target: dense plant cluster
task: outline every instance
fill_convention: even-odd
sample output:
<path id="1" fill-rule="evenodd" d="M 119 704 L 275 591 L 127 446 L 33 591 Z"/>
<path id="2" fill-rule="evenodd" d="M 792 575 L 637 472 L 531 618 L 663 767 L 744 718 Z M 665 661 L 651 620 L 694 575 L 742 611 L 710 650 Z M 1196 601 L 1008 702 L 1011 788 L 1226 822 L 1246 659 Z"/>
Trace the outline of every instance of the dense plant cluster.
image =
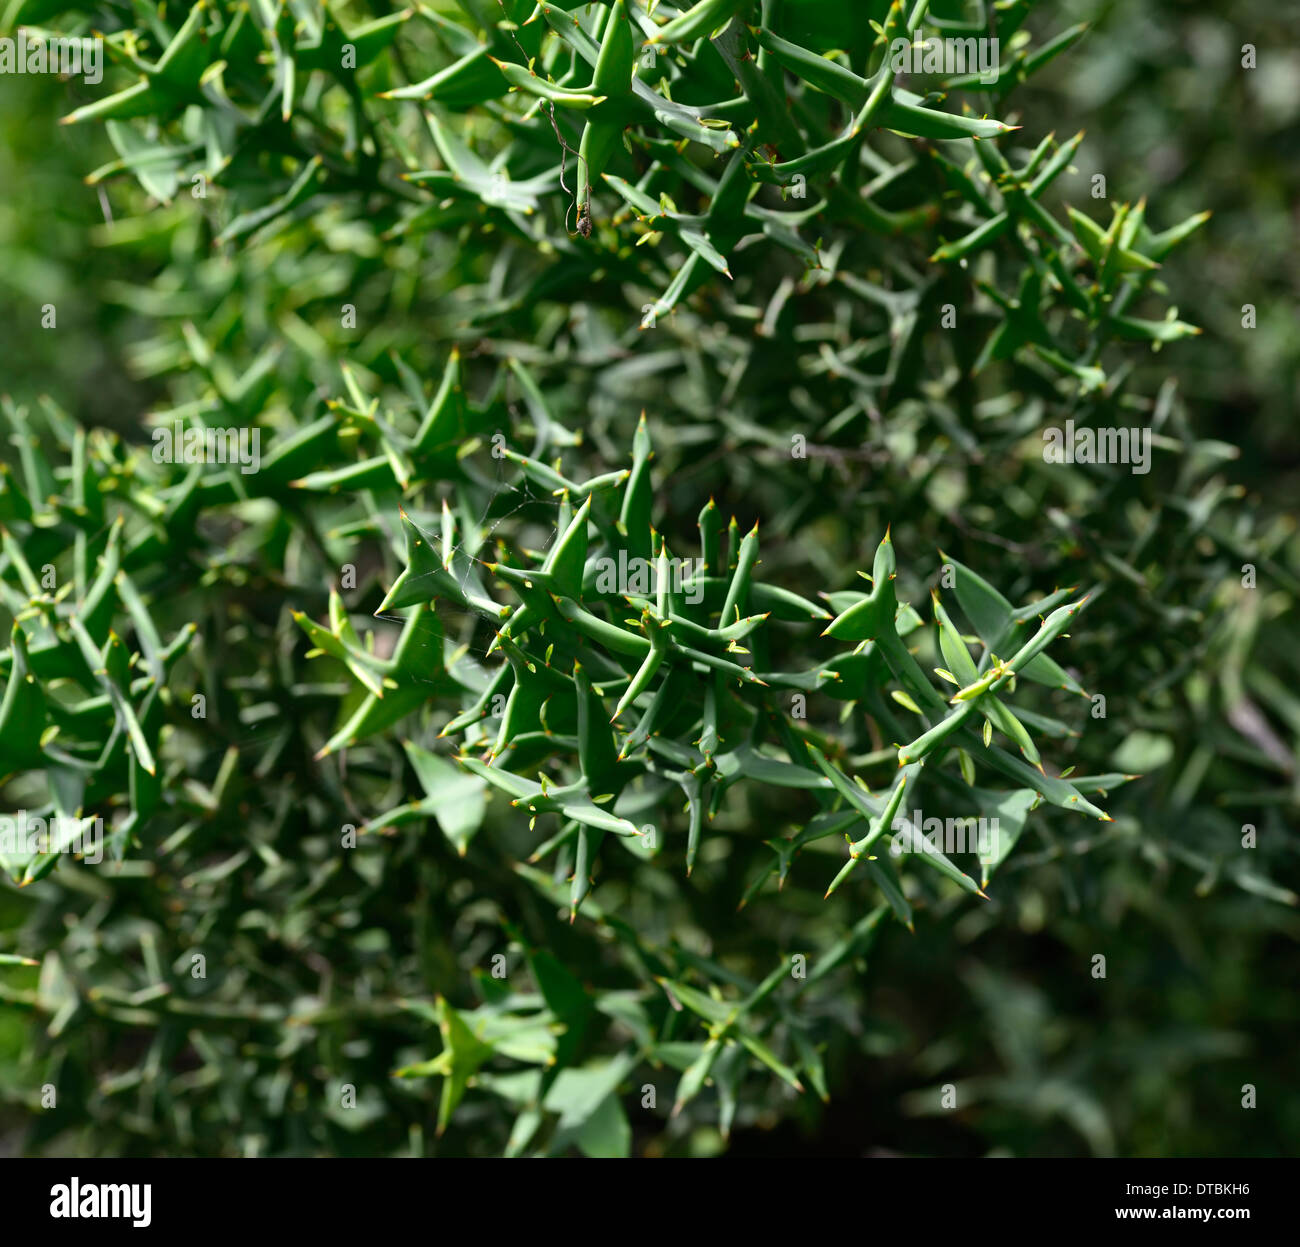
<path id="1" fill-rule="evenodd" d="M 133 256 L 132 275 L 106 292 L 131 326 L 129 368 L 156 396 L 148 420 L 92 429 L 50 400 L 3 405 L 0 769 L 5 809 L 105 822 L 107 862 L 4 852 L 0 928 L 7 952 L 0 1002 L 30 1015 L 31 1044 L 5 1094 L 29 1110 L 28 1146 L 112 1152 L 627 1154 L 720 1146 L 715 1133 L 810 1114 L 899 1041 L 865 1011 L 872 948 L 892 926 L 992 929 L 1020 895 L 1076 914 L 1107 896 L 1107 875 L 1181 863 L 1240 889 L 1241 925 L 1296 901 L 1279 877 L 1294 850 L 1293 654 L 1258 664 L 1255 638 L 1279 636 L 1297 591 L 1294 527 L 1243 503 L 1229 443 L 1201 436 L 1164 364 L 1196 330 L 1168 302 L 1161 271 L 1205 219 L 1168 220 L 1156 201 L 1096 198 L 1070 169 L 1081 146 L 1016 107 L 1025 80 L 1089 45 L 1023 0 L 986 5 L 710 0 L 691 5 L 461 0 L 390 13 L 301 2 L 67 6 L 20 0 L 8 18 L 65 35 L 100 31 L 117 75 L 63 119 L 102 125 L 118 157 L 87 176 L 113 207 L 93 241 Z M 1073 1072 L 1050 1072 L 1049 1039 L 970 1092 L 1063 1122 L 1097 1152 L 1115 1141 Z M 995 76 L 898 74 L 891 50 L 922 38 L 999 39 Z M 1044 429 L 1150 431 L 1147 469 L 1044 455 Z M 908 819 L 997 820 L 997 851 L 982 861 L 913 846 Z M 259 435 L 256 471 L 156 452 L 230 430 Z M 1000 996 L 994 974 L 963 971 L 983 1002 Z"/>

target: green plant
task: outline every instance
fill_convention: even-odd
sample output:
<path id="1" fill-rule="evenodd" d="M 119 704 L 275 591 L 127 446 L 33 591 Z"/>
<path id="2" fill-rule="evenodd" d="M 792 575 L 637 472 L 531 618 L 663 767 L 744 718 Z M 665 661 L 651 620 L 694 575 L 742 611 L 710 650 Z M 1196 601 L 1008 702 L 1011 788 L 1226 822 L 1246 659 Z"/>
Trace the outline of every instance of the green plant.
<path id="1" fill-rule="evenodd" d="M 3 863 L 24 890 L 5 899 L 17 950 L 43 964 L 4 971 L 3 1000 L 41 1017 L 45 1036 L 13 1098 L 32 1105 L 43 1081 L 61 1086 L 60 1107 L 33 1119 L 30 1144 L 122 1151 L 421 1152 L 434 1094 L 443 1150 L 625 1153 L 635 1124 L 657 1146 L 716 1148 L 713 1132 L 807 1109 L 886 1040 L 858 1016 L 863 964 L 891 916 L 947 923 L 1030 831 L 1041 850 L 1022 867 L 1060 895 L 1075 886 L 1065 858 L 1175 852 L 1268 900 L 1295 901 L 1271 876 L 1290 842 L 1266 836 L 1257 870 L 1223 843 L 1238 821 L 1219 807 L 1184 816 L 1211 764 L 1190 747 L 1167 781 L 1120 790 L 1189 709 L 1241 703 L 1245 648 L 1210 666 L 1240 616 L 1232 578 L 1249 560 L 1272 587 L 1253 619 L 1282 615 L 1295 591 L 1292 529 L 1242 507 L 1221 474 L 1234 449 L 1198 435 L 1150 352 L 1194 331 L 1163 305 L 1159 266 L 1203 219 L 1151 229 L 1141 200 L 1099 222 L 1057 197 L 1079 145 L 1017 130 L 1012 93 L 1084 33 L 1030 38 L 1024 2 L 994 6 L 1003 70 L 985 93 L 969 76 L 921 94 L 896 83 L 887 55 L 897 37 L 988 33 L 955 6 L 871 5 L 846 29 L 829 3 L 557 6 L 469 0 L 379 17 L 313 6 L 164 5 L 157 15 L 104 5 L 105 48 L 138 82 L 73 110 L 68 121 L 102 120 L 119 156 L 90 176 L 126 207 L 101 239 L 137 251 L 150 274 L 113 295 L 146 322 L 129 362 L 166 393 L 153 428 L 258 429 L 269 442 L 257 470 L 157 461 L 134 429 L 85 431 L 54 404 L 5 406 L 17 463 L 3 478 L 0 601 L 12 627 L 0 724 L 6 801 L 36 814 L 105 818 L 113 869 L 92 872 L 57 852 Z M 936 853 L 900 870 L 885 848 L 902 814 L 998 820 L 997 854 L 974 877 Z M 1136 420 L 1157 433 L 1151 473 L 1044 459 L 1041 429 L 1067 419 L 1093 431 Z M 1222 768 L 1269 769 L 1268 748 L 1237 734 Z M 1125 703 L 1115 725 L 1087 713 L 1083 687 Z M 875 548 L 868 593 L 853 577 Z"/>

